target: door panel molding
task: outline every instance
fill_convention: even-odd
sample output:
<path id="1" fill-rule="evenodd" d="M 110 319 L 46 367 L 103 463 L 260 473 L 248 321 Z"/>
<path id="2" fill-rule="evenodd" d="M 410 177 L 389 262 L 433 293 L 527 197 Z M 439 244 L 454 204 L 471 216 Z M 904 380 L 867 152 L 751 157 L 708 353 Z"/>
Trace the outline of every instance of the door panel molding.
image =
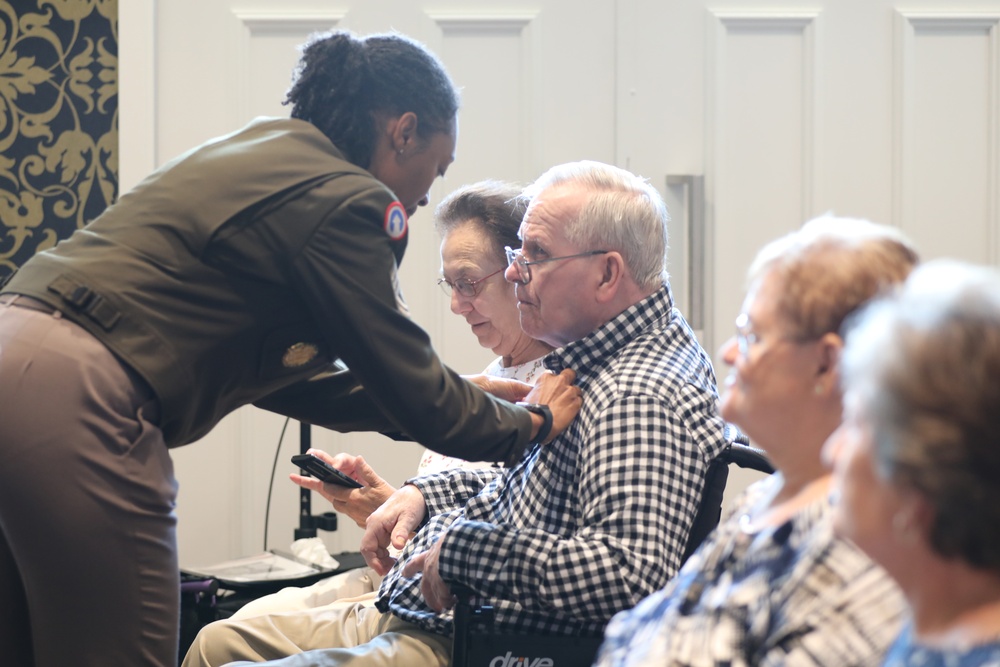
<path id="1" fill-rule="evenodd" d="M 734 33 L 757 33 L 762 39 L 776 31 L 799 33 L 803 66 L 801 107 L 802 131 L 802 219 L 808 217 L 812 211 L 812 202 L 823 199 L 817 195 L 820 180 L 818 174 L 822 160 L 820 136 L 821 119 L 819 102 L 821 71 L 818 11 L 802 11 L 780 12 L 761 9 L 742 11 L 713 11 L 709 29 L 708 86 L 709 101 L 707 105 L 709 122 L 706 132 L 709 142 L 707 159 L 710 165 L 706 172 L 717 173 L 715 166 L 721 163 L 721 157 L 717 152 L 720 142 L 711 140 L 724 131 L 722 116 L 727 101 L 724 86 L 726 81 L 725 70 L 727 42 Z"/>
<path id="2" fill-rule="evenodd" d="M 234 9 L 233 13 L 245 27 L 249 37 L 268 35 L 288 35 L 299 36 L 316 32 L 330 30 L 336 27 L 346 16 L 346 11 L 311 11 L 281 10 L 267 11 Z"/>
<path id="3" fill-rule="evenodd" d="M 709 11 L 706 63 L 706 162 L 705 177 L 707 245 L 715 255 L 711 262 L 720 279 L 715 284 L 717 297 L 708 319 L 704 344 L 712 350 L 727 334 L 715 331 L 714 322 L 724 323 L 738 312 L 743 272 L 761 243 L 795 228 L 811 215 L 815 200 L 820 202 L 821 137 L 820 96 L 819 11 L 777 11 L 763 10 Z"/>
<path id="4" fill-rule="evenodd" d="M 463 109 L 475 109 L 477 113 L 462 113 L 460 120 L 460 158 L 449 170 L 447 178 L 433 187 L 442 196 L 457 186 L 489 178 L 518 181 L 536 170 L 538 144 L 536 130 L 541 124 L 539 84 L 535 74 L 542 68 L 534 41 L 538 35 L 535 29 L 536 10 L 423 10 L 440 31 L 438 54 L 461 90 Z M 446 363 L 465 372 L 476 372 L 496 358 L 492 351 L 471 343 L 468 326 L 464 319 L 450 312 L 450 299 L 436 288 L 431 293 L 435 329 L 430 330 L 437 349 Z M 411 241 L 421 244 L 413 261 L 408 250 L 407 263 L 420 262 L 426 264 L 418 271 L 425 278 L 439 270 L 438 249 L 440 240 L 428 225 L 423 236 L 411 231 Z M 488 162 L 465 160 L 469 156 L 490 156 Z"/>
<path id="5" fill-rule="evenodd" d="M 1000 261 L 1000 13 L 942 11 L 896 11 L 893 62 L 893 222 L 914 235 L 919 248 L 940 255 L 959 255 L 963 258 L 995 265 Z M 948 143 L 963 151 L 961 171 L 950 169 L 945 161 L 935 161 L 933 168 L 924 157 L 931 151 L 939 158 L 948 156 Z M 979 257 L 967 257 L 971 247 L 984 253 Z M 954 58 L 949 67 L 941 67 L 944 57 Z M 940 189 L 954 193 L 942 198 Z M 947 39 L 948 48 L 937 43 Z M 964 72 L 962 77 L 953 76 L 955 71 Z M 947 215 L 946 225 L 939 219 Z"/>
<path id="6" fill-rule="evenodd" d="M 299 55 L 297 48 L 313 34 L 337 28 L 347 14 L 343 11 L 259 10 L 245 10 L 237 8 L 230 10 L 241 26 L 237 48 L 240 56 L 232 61 L 238 86 L 238 92 L 231 113 L 233 127 L 240 127 L 252 118 L 261 114 L 261 108 L 274 110 L 268 114 L 279 116 L 288 115 L 278 105 L 283 96 L 278 89 L 268 85 L 261 89 L 261 80 L 270 83 L 286 82 Z M 281 71 L 286 73 L 283 77 L 277 78 Z"/>
<path id="7" fill-rule="evenodd" d="M 511 75 L 517 76 L 516 94 L 520 99 L 516 116 L 517 132 L 507 136 L 516 137 L 520 159 L 516 165 L 493 165 L 493 169 L 501 169 L 478 177 L 517 178 L 520 174 L 534 173 L 541 167 L 536 128 L 543 126 L 540 104 L 542 84 L 539 74 L 544 69 L 539 61 L 542 51 L 537 43 L 542 36 L 537 24 L 538 10 L 507 11 L 500 9 L 475 11 L 448 11 L 426 10 L 425 14 L 441 29 L 443 40 L 441 57 L 448 65 L 453 77 L 459 80 L 462 63 L 475 63 L 480 60 L 475 47 L 455 58 L 449 47 L 458 47 L 463 38 L 482 39 L 516 39 L 506 59 Z M 501 67 L 501 63 L 492 63 L 491 68 Z M 503 105 L 489 104 L 499 107 Z"/>
<path id="8" fill-rule="evenodd" d="M 508 12 L 497 10 L 479 12 L 463 11 L 441 11 L 429 10 L 425 13 L 440 27 L 443 32 L 457 31 L 462 32 L 522 32 L 537 16 L 537 11 L 524 11 Z"/>

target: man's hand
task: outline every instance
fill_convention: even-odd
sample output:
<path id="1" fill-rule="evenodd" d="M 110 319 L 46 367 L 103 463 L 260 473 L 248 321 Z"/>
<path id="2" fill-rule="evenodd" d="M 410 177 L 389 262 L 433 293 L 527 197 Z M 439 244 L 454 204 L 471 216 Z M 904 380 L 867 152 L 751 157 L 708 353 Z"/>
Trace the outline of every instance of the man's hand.
<path id="1" fill-rule="evenodd" d="M 390 545 L 396 549 L 402 549 L 422 523 L 427 513 L 426 503 L 420 491 L 413 485 L 404 485 L 368 517 L 365 533 L 361 541 L 360 550 L 368 565 L 383 577 L 396 561 L 389 552 Z"/>
<path id="2" fill-rule="evenodd" d="M 308 477 L 293 473 L 290 477 L 291 481 L 302 487 L 316 491 L 333 504 L 333 509 L 348 515 L 360 527 L 364 528 L 369 515 L 380 506 L 395 492 L 395 488 L 378 475 L 361 457 L 342 453 L 332 456 L 322 450 L 311 449 L 307 452 L 313 454 L 364 485 L 361 489 L 352 489 L 334 484 L 326 484 L 313 477 Z"/>
<path id="3" fill-rule="evenodd" d="M 576 417 L 582 405 L 582 390 L 574 384 L 576 377 L 575 371 L 565 368 L 560 374 L 550 373 L 543 374 L 536 384 L 522 400 L 529 403 L 546 404 L 549 408 L 553 417 L 553 427 L 543 444 L 547 444 L 562 433 Z M 541 418 L 533 414 L 533 421 L 536 425 L 535 434 L 541 425 Z"/>
<path id="4" fill-rule="evenodd" d="M 405 564 L 402 574 L 407 577 L 411 577 L 419 572 L 423 573 L 421 584 L 421 591 L 430 607 L 439 613 L 454 607 L 456 599 L 447 583 L 442 580 L 439 573 L 439 564 L 441 545 L 447 533 L 443 533 L 429 550 L 415 555 Z"/>

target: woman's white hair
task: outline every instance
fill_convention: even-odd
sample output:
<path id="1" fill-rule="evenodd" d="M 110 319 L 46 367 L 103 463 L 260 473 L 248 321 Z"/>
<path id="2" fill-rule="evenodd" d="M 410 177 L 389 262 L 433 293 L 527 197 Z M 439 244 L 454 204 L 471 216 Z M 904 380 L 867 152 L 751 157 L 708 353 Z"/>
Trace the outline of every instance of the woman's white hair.
<path id="1" fill-rule="evenodd" d="M 791 333 L 804 340 L 815 339 L 829 332 L 838 333 L 845 319 L 862 304 L 886 289 L 902 282 L 918 262 L 918 254 L 911 241 L 898 229 L 861 219 L 845 218 L 827 214 L 806 222 L 802 227 L 771 242 L 759 251 L 748 272 L 748 285 L 767 275 L 774 276 L 781 286 L 778 307 L 793 329 Z"/>
<path id="2" fill-rule="evenodd" d="M 873 304 L 848 336 L 842 364 L 844 387 L 854 398 L 871 427 L 876 461 L 881 475 L 901 487 L 918 491 L 935 510 L 928 537 L 933 549 L 946 558 L 959 558 L 976 567 L 1000 572 L 1000 484 L 1000 448 L 997 443 L 1000 418 L 1000 271 L 949 260 L 936 260 L 916 269 L 900 291 Z"/>

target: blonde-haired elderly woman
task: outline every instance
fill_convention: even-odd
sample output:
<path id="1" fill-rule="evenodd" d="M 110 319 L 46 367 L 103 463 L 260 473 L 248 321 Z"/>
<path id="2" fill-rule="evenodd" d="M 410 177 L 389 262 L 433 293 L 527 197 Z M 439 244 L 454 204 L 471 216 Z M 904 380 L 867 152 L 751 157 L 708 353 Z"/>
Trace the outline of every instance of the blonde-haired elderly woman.
<path id="1" fill-rule="evenodd" d="M 913 274 L 899 294 L 875 304 L 849 336 L 844 359 L 845 419 L 824 453 L 835 462 L 835 492 L 839 498 L 834 518 L 836 530 L 857 543 L 897 581 L 910 605 L 911 619 L 885 661 L 885 666 L 964 667 L 1000 664 L 1000 381 L 1000 272 L 948 261 L 930 262 Z"/>
<path id="2" fill-rule="evenodd" d="M 769 457 L 778 472 L 750 486 L 737 502 L 735 510 L 700 547 L 667 587 L 611 620 L 597 663 L 601 665 L 691 665 L 877 665 L 899 628 L 904 603 L 890 579 L 856 547 L 833 535 L 828 494 L 830 475 L 822 466 L 820 453 L 825 440 L 840 425 L 841 413 L 838 362 L 843 343 L 839 331 L 846 317 L 887 286 L 901 283 L 918 260 L 910 243 L 895 230 L 865 221 L 827 216 L 813 220 L 762 249 L 749 269 L 747 293 L 734 335 L 721 350 L 731 368 L 722 397 L 722 416 L 740 427 Z"/>

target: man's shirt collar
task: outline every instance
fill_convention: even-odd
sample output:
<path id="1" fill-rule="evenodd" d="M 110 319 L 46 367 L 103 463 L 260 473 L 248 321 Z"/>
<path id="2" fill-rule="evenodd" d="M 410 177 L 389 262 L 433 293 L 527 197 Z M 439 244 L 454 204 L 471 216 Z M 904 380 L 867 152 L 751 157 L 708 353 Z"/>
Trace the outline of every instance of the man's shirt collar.
<path id="1" fill-rule="evenodd" d="M 557 373 L 566 368 L 572 368 L 581 376 L 596 363 L 615 354 L 618 350 L 655 324 L 669 322 L 672 316 L 673 302 L 670 286 L 666 283 L 654 293 L 633 305 L 583 338 L 556 349 L 545 358 L 545 364 L 548 369 Z"/>

